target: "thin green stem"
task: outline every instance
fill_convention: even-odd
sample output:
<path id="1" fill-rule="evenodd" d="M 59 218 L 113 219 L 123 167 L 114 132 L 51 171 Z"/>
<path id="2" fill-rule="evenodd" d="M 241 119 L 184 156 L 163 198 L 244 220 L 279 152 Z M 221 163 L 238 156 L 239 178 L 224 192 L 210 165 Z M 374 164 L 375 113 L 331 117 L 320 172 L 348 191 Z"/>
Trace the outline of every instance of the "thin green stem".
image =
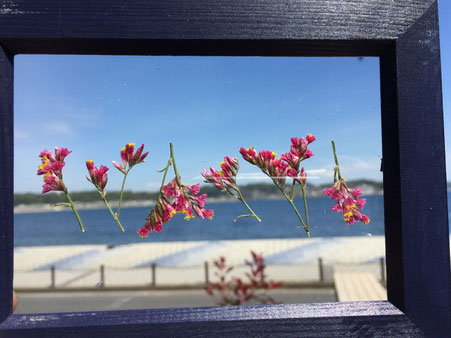
<path id="1" fill-rule="evenodd" d="M 271 178 L 274 183 L 282 193 L 286 199 L 287 199 L 301 222 L 302 226 L 297 227 L 300 228 L 304 228 L 308 236 L 309 237 L 310 237 L 309 228 L 308 224 L 307 226 L 306 224 L 302 218 L 293 202 L 293 199 L 289 197 L 282 187 L 280 187 L 277 183 L 269 174 L 264 171 L 263 171 L 267 176 Z"/>
<path id="2" fill-rule="evenodd" d="M 336 151 L 334 140 L 331 140 L 332 146 L 333 148 L 333 152 L 335 163 L 338 176 L 338 178 L 340 181 L 342 177 L 341 176 L 339 167 L 338 160 L 337 156 Z"/>
<path id="3" fill-rule="evenodd" d="M 160 192 L 161 191 L 164 185 L 168 170 L 172 163 L 172 159 L 169 159 L 167 164 L 166 167 L 161 170 L 158 171 L 159 173 L 164 172 L 164 177 L 163 175 L 162 183 L 160 188 Z"/>
<path id="4" fill-rule="evenodd" d="M 116 216 L 117 218 L 119 217 L 119 213 L 121 208 L 122 201 L 124 188 L 125 187 L 125 183 L 128 173 L 129 172 L 131 168 L 129 168 L 124 175 L 124 177 L 121 190 L 119 203 L 118 208 L 116 212 Z"/>
<path id="5" fill-rule="evenodd" d="M 80 217 L 74 203 L 73 202 L 64 183 L 63 182 L 61 177 L 61 182 L 63 189 L 64 192 L 68 201 L 69 201 L 70 206 L 76 217 L 79 224 L 80 228 L 82 232 L 85 232 L 85 230 Z"/>
<path id="6" fill-rule="evenodd" d="M 296 214 L 301 222 L 303 226 L 302 227 L 306 229 L 307 232 L 307 228 L 308 229 L 304 221 L 298 211 L 296 207 L 293 202 L 293 201 L 286 193 L 283 188 L 281 188 L 277 183 L 276 185 L 283 194 L 285 197 L 290 203 Z"/>
<path id="7" fill-rule="evenodd" d="M 295 182 L 294 178 L 292 182 L 291 193 L 291 199 L 295 198 L 294 197 L 295 189 Z"/>
<path id="8" fill-rule="evenodd" d="M 177 169 L 175 161 L 174 153 L 173 149 L 173 145 L 174 144 L 170 143 L 170 155 L 174 171 L 178 183 L 181 184 L 180 180 L 180 176 Z"/>
<path id="9" fill-rule="evenodd" d="M 306 226 L 306 231 L 308 235 L 308 237 L 310 237 L 309 230 L 309 222 L 308 213 L 307 202 L 306 197 L 304 184 L 303 186 L 301 183 L 302 191 L 304 206 L 306 222 L 307 228 Z"/>
<path id="10" fill-rule="evenodd" d="M 238 187 L 237 186 L 237 191 L 239 195 L 238 199 L 242 202 L 244 203 L 244 204 L 247 208 L 251 214 L 249 215 L 241 215 L 236 218 L 237 219 L 243 217 L 255 217 L 260 223 L 261 221 L 261 220 L 250 207 L 246 202 L 240 191 Z"/>
<path id="11" fill-rule="evenodd" d="M 114 212 L 113 212 L 106 199 L 104 193 L 100 190 L 98 189 L 99 194 L 100 194 L 102 199 L 110 212 L 113 218 L 116 222 L 122 231 L 123 232 L 125 232 L 125 230 L 122 226 L 119 220 L 116 216 Z"/>

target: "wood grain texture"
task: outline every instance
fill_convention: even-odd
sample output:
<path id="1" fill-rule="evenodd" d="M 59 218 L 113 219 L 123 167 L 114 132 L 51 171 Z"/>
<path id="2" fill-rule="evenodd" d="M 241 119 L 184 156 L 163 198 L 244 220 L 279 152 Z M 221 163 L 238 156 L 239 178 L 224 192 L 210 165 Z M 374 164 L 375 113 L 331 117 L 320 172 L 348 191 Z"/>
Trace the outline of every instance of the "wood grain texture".
<path id="1" fill-rule="evenodd" d="M 344 302 L 342 303 L 271 305 L 215 307 L 139 310 L 27 315 L 13 315 L 7 321 L 0 325 L 0 333 L 2 337 L 18 337 L 24 333 L 29 337 L 68 337 L 72 336 L 95 337 L 147 336 L 197 336 L 202 337 L 221 336 L 278 336 L 327 337 L 350 336 L 360 337 L 371 336 L 398 336 L 421 337 L 422 333 L 397 309 L 388 302 Z"/>
<path id="2" fill-rule="evenodd" d="M 10 313 L 12 285 L 13 204 L 12 195 L 13 174 L 12 163 L 12 63 L 4 51 L 12 55 L 19 53 L 128 54 L 219 55 L 340 56 L 367 55 L 381 56 L 381 81 L 387 274 L 388 300 L 401 309 L 431 337 L 441 337 L 451 331 L 451 303 L 448 232 L 439 51 L 436 0 L 323 0 L 290 0 L 277 2 L 272 0 L 230 0 L 206 1 L 170 0 L 166 1 L 130 0 L 67 1 L 49 0 L 44 3 L 31 0 L 0 0 L 0 93 L 2 170 L 0 177 L 1 212 L 0 232 L 0 322 Z M 306 335 L 318 332 L 355 336 L 378 335 L 376 327 L 387 336 L 397 335 L 395 322 L 404 328 L 405 317 L 401 315 L 386 316 L 380 313 L 350 317 L 339 311 L 341 305 L 334 305 L 317 317 L 276 317 L 282 308 L 296 312 L 293 307 L 268 308 L 249 317 L 246 308 L 240 307 L 230 311 L 235 314 L 227 320 L 228 309 L 213 311 L 211 321 L 203 318 L 209 314 L 198 310 L 200 320 L 188 319 L 177 310 L 161 313 L 177 320 L 170 325 L 166 322 L 133 322 L 133 316 L 156 316 L 157 312 L 146 313 L 124 312 L 114 314 L 94 313 L 90 315 L 63 314 L 40 317 L 25 317 L 11 316 L 2 326 L 2 335 L 21 336 L 26 332 L 36 336 L 43 333 L 56 337 L 79 334 L 101 336 L 103 329 L 118 336 L 130 330 L 136 335 L 162 330 L 169 335 L 186 331 L 194 335 L 209 332 L 218 336 L 224 330 L 233 334 L 265 335 L 279 330 L 285 336 L 307 328 Z M 71 316 L 80 320 L 80 326 L 70 320 Z M 240 312 L 245 317 L 235 317 Z"/>
<path id="3" fill-rule="evenodd" d="M 12 57 L 6 54 L 0 45 L 0 151 L 0 189 L 0 292 L 0 323 L 12 313 L 12 292 L 13 270 L 13 163 L 13 72 Z"/>
<path id="4" fill-rule="evenodd" d="M 39 53 L 75 53 L 78 49 L 85 53 L 140 54 L 193 54 L 179 44 L 186 40 L 198 43 L 197 54 L 202 55 L 250 55 L 252 50 L 259 55 L 289 54 L 300 55 L 379 55 L 386 42 L 399 38 L 435 0 L 400 0 L 396 1 L 376 0 L 323 0 L 289 0 L 285 1 L 263 0 L 228 0 L 208 1 L 173 0 L 163 1 L 133 0 L 125 1 L 113 0 L 88 0 L 70 1 L 46 0 L 45 6 L 34 0 L 3 0 L 3 5 L 0 9 L 0 40 L 13 53 L 29 53 L 31 49 Z M 251 40 L 264 40 L 256 43 L 257 49 L 249 48 L 245 42 Z M 229 50 L 217 44 L 215 40 L 229 41 Z M 273 40 L 271 49 L 265 40 Z M 317 41 L 335 42 L 327 45 Z"/>
<path id="5" fill-rule="evenodd" d="M 381 59 L 381 69 L 383 133 L 384 178 L 387 276 L 388 299 L 402 310 L 431 337 L 443 337 L 450 333 L 451 327 L 451 293 L 449 243 L 449 228 L 447 206 L 447 200 L 441 78 L 437 10 L 431 7 L 395 44 L 391 53 Z"/>

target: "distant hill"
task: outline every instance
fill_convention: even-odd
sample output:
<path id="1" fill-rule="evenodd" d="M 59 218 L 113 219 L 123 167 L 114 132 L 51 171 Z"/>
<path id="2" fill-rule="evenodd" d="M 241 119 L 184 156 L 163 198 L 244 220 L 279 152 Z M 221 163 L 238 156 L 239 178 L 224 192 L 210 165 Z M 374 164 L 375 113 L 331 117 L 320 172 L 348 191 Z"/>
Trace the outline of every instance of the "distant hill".
<path id="1" fill-rule="evenodd" d="M 51 192 L 46 194 L 32 193 L 20 193 L 14 194 L 14 205 L 53 204 L 66 201 L 66 196 L 62 193 Z M 246 199 L 262 199 L 283 198 L 275 185 L 267 183 L 257 183 L 240 186 L 240 190 Z M 350 188 L 362 187 L 364 195 L 375 194 L 382 194 L 382 182 L 378 182 L 369 180 L 356 180 L 347 182 Z M 159 192 L 144 192 L 124 191 L 124 201 L 155 201 Z M 74 202 L 81 202 L 88 203 L 101 201 L 97 191 L 83 191 L 81 192 L 71 192 L 71 197 Z M 211 198 L 224 198 L 230 196 L 222 192 L 213 186 L 201 186 L 201 193 L 206 193 Z M 330 184 L 317 185 L 319 186 L 307 185 L 307 196 L 323 196 L 322 191 L 326 188 L 330 186 Z M 120 194 L 119 190 L 118 191 L 108 192 L 107 197 L 109 201 L 119 200 Z M 302 190 L 298 187 L 296 191 L 296 195 L 300 195 Z"/>

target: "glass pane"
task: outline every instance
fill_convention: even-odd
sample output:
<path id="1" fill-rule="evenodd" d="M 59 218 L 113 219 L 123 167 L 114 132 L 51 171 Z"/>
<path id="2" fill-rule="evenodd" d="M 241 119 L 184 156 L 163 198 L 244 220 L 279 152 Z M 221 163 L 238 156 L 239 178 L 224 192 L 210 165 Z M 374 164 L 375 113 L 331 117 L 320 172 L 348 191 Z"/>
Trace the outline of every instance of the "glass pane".
<path id="1" fill-rule="evenodd" d="M 234 269 L 228 274 L 229 286 L 236 285 L 236 277 L 248 284 L 246 260 L 252 260 L 251 251 L 262 254 L 266 265 L 266 281 L 281 282 L 281 287 L 265 291 L 277 302 L 316 302 L 337 300 L 334 277 L 341 276 L 343 283 L 354 283 L 352 278 L 365 278 L 365 283 L 380 283 L 384 278 L 383 202 L 380 167 L 381 151 L 379 77 L 378 60 L 374 58 L 272 58 L 250 57 L 132 57 L 93 56 L 23 56 L 15 58 L 15 287 L 19 292 L 19 312 L 81 311 L 85 310 L 214 305 L 225 300 L 211 298 L 204 289 L 206 281 L 217 282 L 215 262 L 223 256 Z M 170 141 L 174 144 L 175 159 L 184 184 L 194 185 L 203 181 L 202 168 L 218 167 L 225 156 L 236 156 L 241 165 L 236 179 L 245 199 L 262 221 L 250 217 L 234 218 L 249 213 L 244 205 L 229 195 L 203 183 L 200 189 L 208 194 L 206 208 L 215 210 L 213 220 L 194 218 L 188 221 L 178 213 L 159 231 L 142 238 L 137 234 L 156 200 L 163 175 L 159 172 L 168 162 Z M 242 158 L 239 147 L 275 151 L 278 157 L 290 151 L 291 137 L 305 137 L 309 132 L 317 138 L 308 146 L 315 155 L 302 162 L 307 174 L 307 196 L 311 239 L 307 235 L 291 205 L 265 174 Z M 129 142 L 135 142 L 135 151 L 141 143 L 149 153 L 144 164 L 136 164 L 127 177 L 120 221 L 126 231 L 122 233 L 93 185 L 86 180 L 86 160 L 93 159 L 95 166 L 105 165 L 109 167 L 106 197 L 115 213 L 124 175 L 112 165 L 112 161 L 121 162 L 120 150 Z M 333 138 L 336 144 L 341 173 L 348 181 L 350 188 L 362 187 L 367 202 L 362 212 L 371 218 L 370 224 L 347 225 L 340 213 L 331 210 L 335 202 L 321 192 L 333 183 L 334 159 L 331 144 Z M 52 151 L 55 146 L 68 148 L 71 152 L 64 161 L 64 181 L 83 221 L 86 230 L 83 234 L 70 208 L 52 204 L 67 201 L 64 195 L 53 191 L 40 195 L 43 176 L 36 176 L 40 152 L 46 148 Z M 306 222 L 301 187 L 298 183 L 294 204 Z M 268 301 L 262 289 L 255 289 L 260 298 L 251 297 L 250 302 Z M 175 177 L 170 167 L 166 183 Z M 290 191 L 291 179 L 287 179 L 287 195 Z M 20 293 L 32 289 L 36 293 Z"/>

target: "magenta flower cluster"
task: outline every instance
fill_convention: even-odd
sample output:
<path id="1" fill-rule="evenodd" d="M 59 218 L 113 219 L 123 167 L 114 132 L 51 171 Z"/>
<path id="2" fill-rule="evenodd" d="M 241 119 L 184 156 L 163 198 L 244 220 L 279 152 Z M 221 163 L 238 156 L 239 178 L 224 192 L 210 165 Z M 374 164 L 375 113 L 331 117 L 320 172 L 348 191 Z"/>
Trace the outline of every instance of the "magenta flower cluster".
<path id="1" fill-rule="evenodd" d="M 167 184 L 162 187 L 156 204 L 147 217 L 145 225 L 136 232 L 142 237 L 147 237 L 150 232 L 161 232 L 163 229 L 162 225 L 166 223 L 177 213 L 184 214 L 185 221 L 194 218 L 194 213 L 201 218 L 212 219 L 214 213 L 212 209 L 205 209 L 204 207 L 207 195 L 203 194 L 199 196 L 195 196 L 200 192 L 199 184 L 193 185 L 188 185 L 181 183 L 180 178 L 176 177 Z"/>
<path id="2" fill-rule="evenodd" d="M 361 214 L 361 210 L 365 205 L 366 201 L 367 200 L 363 198 L 359 199 L 362 193 L 361 188 L 353 189 L 348 188 L 343 178 L 341 180 L 337 180 L 332 187 L 328 188 L 323 191 L 324 194 L 337 201 L 337 202 L 332 208 L 333 211 L 343 213 L 343 220 L 349 225 L 355 224 L 356 222 L 360 221 L 365 224 L 368 224 L 370 222 L 370 218 L 362 213 Z"/>
<path id="3" fill-rule="evenodd" d="M 72 152 L 66 148 L 62 148 L 55 147 L 55 155 L 46 149 L 40 153 L 39 157 L 41 157 L 41 164 L 38 168 L 37 175 L 44 175 L 44 183 L 42 193 L 46 193 L 50 191 L 64 191 L 64 184 L 62 180 L 62 170 L 65 165 L 64 158 Z"/>

